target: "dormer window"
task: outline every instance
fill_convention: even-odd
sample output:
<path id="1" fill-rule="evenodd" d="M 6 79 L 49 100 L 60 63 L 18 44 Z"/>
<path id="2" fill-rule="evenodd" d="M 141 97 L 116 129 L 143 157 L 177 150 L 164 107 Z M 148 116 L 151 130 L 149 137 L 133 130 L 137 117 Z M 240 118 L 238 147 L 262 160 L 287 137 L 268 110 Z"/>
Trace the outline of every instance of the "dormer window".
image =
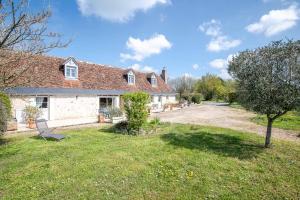
<path id="1" fill-rule="evenodd" d="M 155 87 L 157 86 L 157 79 L 155 75 L 153 74 L 152 73 L 150 80 L 152 86 Z"/>
<path id="2" fill-rule="evenodd" d="M 77 79 L 77 67 L 73 66 L 65 66 L 66 73 L 65 74 L 66 78 L 71 79 Z"/>
<path id="3" fill-rule="evenodd" d="M 71 59 L 68 59 L 66 63 L 64 65 L 65 78 L 67 79 L 76 80 L 78 79 L 78 67 L 75 62 L 73 58 L 69 58 Z"/>
<path id="4" fill-rule="evenodd" d="M 131 71 L 130 70 L 127 74 L 127 76 L 128 84 L 132 84 L 131 85 L 135 84 L 135 76 L 133 72 Z"/>

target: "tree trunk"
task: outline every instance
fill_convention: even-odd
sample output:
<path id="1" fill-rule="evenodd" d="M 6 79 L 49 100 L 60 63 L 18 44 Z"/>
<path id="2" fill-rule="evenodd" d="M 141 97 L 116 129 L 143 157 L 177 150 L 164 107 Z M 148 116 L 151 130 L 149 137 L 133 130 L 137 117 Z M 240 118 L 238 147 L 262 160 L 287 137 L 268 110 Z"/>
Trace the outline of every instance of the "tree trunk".
<path id="1" fill-rule="evenodd" d="M 271 134 L 272 128 L 273 119 L 268 117 L 268 122 L 266 135 L 265 142 L 265 147 L 268 148 L 270 147 Z"/>

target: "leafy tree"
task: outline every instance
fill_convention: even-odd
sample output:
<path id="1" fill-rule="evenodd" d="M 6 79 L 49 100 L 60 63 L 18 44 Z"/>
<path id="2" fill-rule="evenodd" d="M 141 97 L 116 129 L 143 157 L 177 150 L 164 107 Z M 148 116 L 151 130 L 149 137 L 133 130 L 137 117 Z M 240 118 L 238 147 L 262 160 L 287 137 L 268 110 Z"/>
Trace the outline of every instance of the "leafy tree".
<path id="1" fill-rule="evenodd" d="M 51 15 L 51 11 L 47 9 L 39 12 L 31 12 L 32 9 L 29 9 L 29 5 L 28 0 L 0 0 L 0 91 L 4 91 L 8 88 L 19 86 L 35 81 L 41 81 L 32 78 L 31 74 L 33 74 L 35 69 L 35 56 L 48 52 L 53 49 L 56 48 L 66 47 L 70 42 L 62 42 L 60 34 L 48 31 L 47 26 L 48 20 Z"/>
<path id="2" fill-rule="evenodd" d="M 128 122 L 128 129 L 130 133 L 136 132 L 139 133 L 141 128 L 147 121 L 148 113 L 147 104 L 149 103 L 150 99 L 149 94 L 148 94 L 144 92 L 137 92 L 133 93 L 128 93 L 123 96 L 124 102 L 124 107 L 126 114 Z"/>
<path id="3" fill-rule="evenodd" d="M 222 79 L 215 75 L 208 74 L 206 75 L 201 77 L 201 79 L 197 81 L 196 86 L 195 84 L 196 91 L 200 93 L 204 96 L 204 100 L 221 99 L 223 99 L 225 95 L 226 90 Z"/>
<path id="4" fill-rule="evenodd" d="M 268 122 L 265 143 L 265 147 L 269 147 L 270 145 L 272 125 L 273 121 L 287 112 L 296 108 L 300 100 L 300 41 L 289 41 L 278 41 L 272 42 L 266 46 L 252 50 L 247 50 L 239 53 L 229 64 L 229 72 L 237 81 L 237 90 L 239 101 L 243 107 L 267 116 Z"/>

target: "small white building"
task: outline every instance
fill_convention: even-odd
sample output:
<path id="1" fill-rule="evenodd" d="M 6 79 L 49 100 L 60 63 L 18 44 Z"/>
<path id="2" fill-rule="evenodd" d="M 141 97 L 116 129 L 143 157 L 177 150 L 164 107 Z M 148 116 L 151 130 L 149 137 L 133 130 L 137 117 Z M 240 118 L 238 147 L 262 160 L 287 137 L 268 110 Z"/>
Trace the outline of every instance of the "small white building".
<path id="1" fill-rule="evenodd" d="M 56 122 L 63 120 L 65 125 L 71 125 L 96 122 L 100 110 L 110 107 L 120 107 L 122 104 L 122 95 L 129 92 L 142 91 L 149 93 L 151 96 L 151 108 L 155 110 L 162 110 L 166 103 L 176 103 L 175 94 L 167 84 L 167 76 L 165 68 L 160 75 L 153 73 L 144 73 L 136 71 L 132 69 L 124 69 L 103 65 L 93 64 L 85 62 L 77 61 L 73 58 L 64 59 L 60 58 L 45 56 L 36 56 L 35 72 L 29 75 L 33 81 L 21 87 L 11 89 L 7 91 L 11 97 L 13 108 L 13 112 L 18 123 L 25 123 L 23 111 L 26 105 L 31 105 L 39 107 L 42 111 L 42 118 L 47 120 L 55 126 Z"/>

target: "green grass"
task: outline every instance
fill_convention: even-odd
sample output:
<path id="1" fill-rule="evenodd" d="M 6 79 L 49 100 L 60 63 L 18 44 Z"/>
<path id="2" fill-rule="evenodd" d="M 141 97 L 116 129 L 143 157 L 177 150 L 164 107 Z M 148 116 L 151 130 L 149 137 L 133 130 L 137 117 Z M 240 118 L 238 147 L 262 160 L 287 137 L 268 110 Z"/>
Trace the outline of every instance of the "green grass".
<path id="1" fill-rule="evenodd" d="M 282 116 L 276 119 L 273 123 L 273 127 L 289 130 L 300 131 L 300 114 L 295 111 L 291 112 L 289 112 Z M 265 115 L 257 115 L 256 117 L 252 118 L 252 121 L 258 124 L 266 126 L 267 124 L 267 119 Z"/>
<path id="2" fill-rule="evenodd" d="M 244 107 L 243 107 L 238 103 L 234 102 L 228 105 L 230 106 L 230 107 L 238 109 L 244 109 Z"/>
<path id="3" fill-rule="evenodd" d="M 77 130 L 61 131 L 68 137 L 61 142 L 47 141 L 28 136 L 21 136 L 2 139 L 0 147 L 0 199 L 300 199 L 300 144 L 295 142 L 275 141 L 273 148 L 267 149 L 262 148 L 263 138 L 253 134 L 243 133 L 227 129 L 189 125 L 164 124 L 159 130 L 160 134 L 137 137 L 110 133 L 107 129 L 88 128 Z"/>

